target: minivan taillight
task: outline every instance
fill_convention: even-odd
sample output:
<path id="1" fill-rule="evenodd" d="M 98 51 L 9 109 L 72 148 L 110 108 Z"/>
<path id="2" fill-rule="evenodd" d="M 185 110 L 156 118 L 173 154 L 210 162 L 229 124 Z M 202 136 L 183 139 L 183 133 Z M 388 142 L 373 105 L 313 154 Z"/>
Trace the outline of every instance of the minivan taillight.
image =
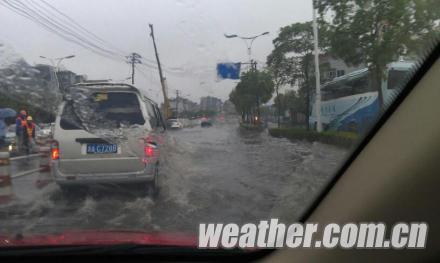
<path id="1" fill-rule="evenodd" d="M 153 163 L 157 161 L 157 158 L 159 154 L 157 144 L 153 142 L 146 142 L 144 145 L 144 163 Z"/>
<path id="2" fill-rule="evenodd" d="M 56 140 L 52 141 L 51 146 L 51 156 L 52 160 L 58 160 L 59 158 L 59 144 Z"/>
<path id="3" fill-rule="evenodd" d="M 157 155 L 157 144 L 154 142 L 146 142 L 144 146 L 144 152 L 146 157 L 151 157 L 155 156 L 156 153 Z"/>
<path id="4" fill-rule="evenodd" d="M 154 147 L 151 145 L 147 144 L 144 148 L 145 156 L 148 157 L 153 157 L 154 155 Z"/>

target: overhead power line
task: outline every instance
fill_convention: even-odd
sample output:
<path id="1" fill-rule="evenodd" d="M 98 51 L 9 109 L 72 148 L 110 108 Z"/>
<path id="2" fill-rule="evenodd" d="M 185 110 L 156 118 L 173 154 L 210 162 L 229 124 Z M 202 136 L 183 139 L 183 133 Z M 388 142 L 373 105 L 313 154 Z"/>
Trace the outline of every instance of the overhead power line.
<path id="1" fill-rule="evenodd" d="M 0 5 L 1 5 L 23 17 L 28 19 L 48 31 L 71 43 L 78 45 L 96 54 L 120 63 L 126 62 L 124 57 L 127 53 L 122 50 L 115 47 L 108 42 L 98 36 L 52 5 L 44 0 L 37 1 L 31 0 L 1 0 Z M 142 64 L 139 65 L 145 68 L 159 70 L 155 61 L 145 58 L 140 58 Z M 163 67 L 163 71 L 175 76 L 188 77 L 187 72 L 173 69 L 174 68 Z"/>
<path id="2" fill-rule="evenodd" d="M 33 1 L 26 1 L 27 6 L 22 2 L 21 5 L 33 12 L 38 16 L 43 17 L 44 19 L 58 28 L 60 28 L 65 32 L 83 41 L 89 45 L 111 55 L 118 56 L 124 56 L 125 53 L 120 54 L 112 49 L 113 48 L 103 47 L 99 44 L 95 43 L 94 40 L 89 39 L 88 34 L 84 35 L 84 33 L 76 29 L 74 24 L 73 28 L 70 23 L 65 21 L 66 20 L 61 19 L 55 14 L 37 2 Z M 20 3 L 20 1 L 17 2 Z"/>
<path id="3" fill-rule="evenodd" d="M 104 48 L 100 47 L 95 44 L 90 42 L 90 40 L 87 40 L 87 44 L 88 43 L 102 50 L 102 51 L 110 53 L 112 55 L 125 56 L 126 52 L 114 47 L 109 43 L 83 27 L 71 18 L 65 14 L 60 11 L 52 5 L 43 0 L 42 2 L 59 14 L 67 19 L 62 19 L 61 24 L 66 25 L 72 25 L 89 36 L 102 43 L 108 46 Z M 158 69 L 156 65 L 155 66 L 155 61 L 147 58 L 143 58 L 143 66 L 152 69 Z M 41 4 L 37 4 L 37 2 L 30 0 L 27 2 L 31 2 L 38 6 L 48 12 L 48 9 L 41 6 Z M 164 69 L 167 73 L 174 74 L 180 74 L 172 69 Z M 56 17 L 60 17 L 53 13 L 49 11 L 51 16 L 45 18 Z M 80 36 L 82 40 L 85 36 Z M 75 31 L 75 35 L 79 33 Z M 38 11 L 42 11 L 41 9 Z M 71 23 L 68 22 L 71 21 Z"/>
<path id="4" fill-rule="evenodd" d="M 51 9 L 55 11 L 55 12 L 59 14 L 67 20 L 71 22 L 71 24 L 72 24 L 93 38 L 102 43 L 107 45 L 120 52 L 120 54 L 126 54 L 126 52 L 118 48 L 113 46 L 112 44 L 101 38 L 78 23 L 70 17 L 44 0 L 39 0 L 42 2 Z M 33 1 L 37 3 L 39 2 L 37 1 Z"/>
<path id="5" fill-rule="evenodd" d="M 37 11 L 25 6 L 24 4 L 19 1 L 11 1 L 5 0 L 0 2 L 4 6 L 16 13 L 34 22 L 50 32 L 54 33 L 67 41 L 74 43 L 82 47 L 87 49 L 92 52 L 97 54 L 119 62 L 123 62 L 123 56 L 120 56 L 96 45 L 87 40 L 83 37 L 80 36 L 61 25 L 47 16 L 42 15 Z"/>

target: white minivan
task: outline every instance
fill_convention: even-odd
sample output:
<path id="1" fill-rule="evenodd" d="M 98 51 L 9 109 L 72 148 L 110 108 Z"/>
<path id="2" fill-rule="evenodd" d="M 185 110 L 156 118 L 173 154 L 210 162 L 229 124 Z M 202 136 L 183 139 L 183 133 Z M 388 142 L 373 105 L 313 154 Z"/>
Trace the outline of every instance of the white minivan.
<path id="1" fill-rule="evenodd" d="M 133 86 L 125 84 L 99 83 L 73 85 L 59 108 L 54 128 L 51 150 L 52 174 L 58 185 L 64 190 L 69 189 L 69 186 L 86 186 L 92 184 L 122 184 L 126 183 L 143 184 L 154 194 L 158 192 L 159 150 L 166 127 L 157 104 L 142 94 Z"/>

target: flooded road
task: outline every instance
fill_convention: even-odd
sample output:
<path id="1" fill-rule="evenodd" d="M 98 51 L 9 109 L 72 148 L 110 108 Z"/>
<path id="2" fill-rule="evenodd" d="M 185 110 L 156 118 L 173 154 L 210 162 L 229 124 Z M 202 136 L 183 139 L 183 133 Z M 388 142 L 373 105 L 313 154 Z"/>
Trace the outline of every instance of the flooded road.
<path id="1" fill-rule="evenodd" d="M 32 198 L 28 194 L 23 197 L 17 195 L 11 203 L 0 207 L 0 232 L 5 234 L 52 233 L 70 230 L 121 230 L 175 232 L 185 232 L 196 233 L 199 223 L 220 222 L 248 223 L 276 217 L 287 223 L 296 220 L 345 158 L 346 150 L 318 143 L 296 142 L 270 137 L 266 131 L 261 133 L 241 130 L 234 119 L 227 123 L 219 123 L 209 128 L 194 127 L 168 132 L 168 144 L 162 149 L 163 157 L 160 173 L 161 194 L 154 200 L 139 194 L 132 189 L 121 187 L 114 189 L 95 189 L 87 193 L 64 195 L 54 183 L 36 191 Z M 30 175 L 13 181 L 14 188 L 30 188 L 38 175 Z"/>

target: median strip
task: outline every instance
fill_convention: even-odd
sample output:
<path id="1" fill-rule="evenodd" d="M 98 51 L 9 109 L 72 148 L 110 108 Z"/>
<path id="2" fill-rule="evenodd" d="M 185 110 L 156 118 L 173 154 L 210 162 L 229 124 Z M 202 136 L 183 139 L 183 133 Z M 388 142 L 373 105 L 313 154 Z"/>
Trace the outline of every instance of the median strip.
<path id="1" fill-rule="evenodd" d="M 349 132 L 342 132 L 332 131 L 318 132 L 310 130 L 295 128 L 270 128 L 269 133 L 271 136 L 281 138 L 281 137 L 286 138 L 292 140 L 305 140 L 313 142 L 318 141 L 322 143 L 330 144 L 344 147 L 348 148 L 356 144 L 359 140 L 359 135 L 355 133 Z"/>

